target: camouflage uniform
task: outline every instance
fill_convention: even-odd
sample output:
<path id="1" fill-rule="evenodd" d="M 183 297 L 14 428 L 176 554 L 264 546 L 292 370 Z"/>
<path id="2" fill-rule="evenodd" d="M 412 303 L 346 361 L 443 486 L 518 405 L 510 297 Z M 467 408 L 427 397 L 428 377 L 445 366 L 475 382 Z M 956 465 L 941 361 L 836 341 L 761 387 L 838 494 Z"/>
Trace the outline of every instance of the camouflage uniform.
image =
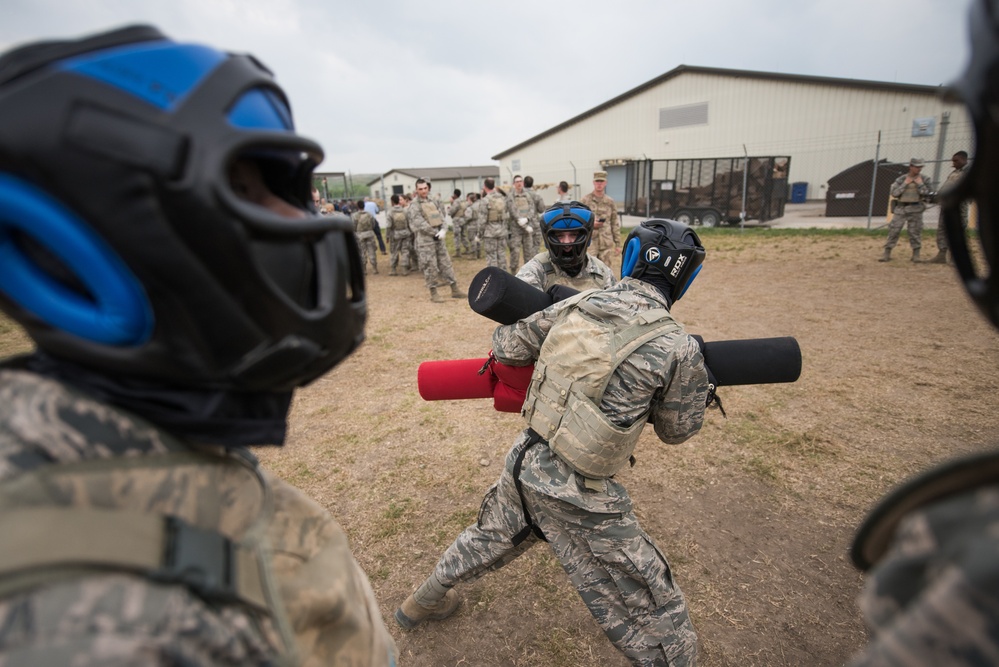
<path id="1" fill-rule="evenodd" d="M 510 273 L 516 273 L 521 264 L 520 259 L 522 254 L 525 263 L 538 252 L 539 243 L 534 242 L 540 239 L 540 228 L 539 217 L 534 197 L 525 189 L 518 193 L 513 189 L 507 196 L 507 208 L 509 216 L 508 231 L 508 242 L 510 254 Z M 526 220 L 524 227 L 519 224 L 519 220 Z"/>
<path id="2" fill-rule="evenodd" d="M 936 234 L 936 243 L 939 251 L 946 252 L 949 248 L 949 244 L 947 240 L 943 218 L 943 208 L 941 206 Z M 969 164 L 965 164 L 961 169 L 953 169 L 940 188 L 941 192 L 955 186 L 967 172 L 970 166 Z M 969 218 L 970 200 L 966 199 L 960 203 L 961 220 L 963 228 L 966 230 L 969 223 Z"/>
<path id="3" fill-rule="evenodd" d="M 480 200 L 479 205 L 479 227 L 488 266 L 495 266 L 507 271 L 506 251 L 508 232 L 508 220 L 509 216 L 503 196 L 494 190 Z"/>
<path id="4" fill-rule="evenodd" d="M 444 553 L 426 586 L 438 589 L 473 580 L 512 561 L 540 539 L 531 529 L 524 512 L 546 538 L 588 608 L 613 644 L 636 665 L 693 665 L 696 653 L 696 636 L 680 589 L 675 582 L 667 560 L 639 525 L 626 489 L 612 477 L 598 480 L 583 478 L 530 429 L 521 434 L 508 455 L 502 477 L 486 492 L 476 523 L 468 527 Z M 624 426 L 648 418 L 661 441 L 678 445 L 701 429 L 708 383 L 698 344 L 669 319 L 676 327 L 642 345 L 615 370 L 598 407 L 613 423 Z M 546 339 L 575 305 L 564 300 L 513 325 L 498 327 L 493 337 L 494 352 L 501 362 L 521 365 L 535 362 Z M 666 307 L 665 299 L 654 287 L 627 277 L 615 286 L 591 295 L 589 303 L 630 322 L 640 314 Z"/>
<path id="5" fill-rule="evenodd" d="M 905 180 L 909 175 L 903 174 L 896 179 L 890 189 L 890 194 L 898 200 L 892 219 L 889 225 L 889 232 L 883 249 L 889 251 L 897 245 L 902 227 L 906 226 L 909 237 L 909 243 L 914 252 L 918 253 L 921 248 L 921 234 L 923 227 L 923 212 L 926 206 L 922 198 L 928 195 L 932 190 L 931 180 L 922 175 L 922 185 L 911 184 L 906 185 Z"/>
<path id="6" fill-rule="evenodd" d="M 371 214 L 364 210 L 360 210 L 351 215 L 354 225 L 354 229 L 362 254 L 362 264 L 366 273 L 369 260 L 372 267 L 372 271 L 376 274 L 378 273 L 377 264 L 377 250 L 375 228 L 377 224 L 376 220 Z"/>
<path id="7" fill-rule="evenodd" d="M 871 643 L 850 663 L 854 667 L 867 667 L 877 665 L 924 666 L 937 665 L 962 666 L 999 664 L 999 552 L 999 484 L 994 482 L 953 495 L 908 513 L 896 529 L 888 552 L 868 574 L 859 604 L 872 635 Z M 995 460 L 987 465 L 995 470 Z"/>
<path id="8" fill-rule="evenodd" d="M 0 522 L 5 533 L 0 561 L 0 664 L 57 665 L 274 665 L 283 655 L 302 665 L 393 665 L 395 651 L 367 580 L 350 553 L 344 532 L 326 511 L 298 490 L 259 469 L 251 453 L 242 448 L 201 447 L 179 440 L 136 417 L 83 396 L 57 382 L 28 372 L 0 370 Z M 107 559 L 131 559 L 148 550 L 157 561 L 163 553 L 149 536 L 165 540 L 164 519 L 169 516 L 179 536 L 182 527 L 232 541 L 236 586 L 221 598 L 211 581 L 204 587 L 156 578 L 149 568 L 107 563 Z M 16 569 L 20 559 L 37 568 L 43 557 L 50 562 L 39 569 Z M 216 553 L 201 540 L 193 554 Z M 88 567 L 80 557 L 97 550 Z M 152 530 L 149 534 L 130 532 L 126 527 Z"/>
<path id="9" fill-rule="evenodd" d="M 591 289 L 604 289 L 612 286 L 616 282 L 612 270 L 604 263 L 591 255 L 587 255 L 587 265 L 575 276 L 571 276 L 550 260 L 549 252 L 546 251 L 535 256 L 517 272 L 516 277 L 545 292 L 554 285 L 564 285 L 580 291 Z"/>
<path id="10" fill-rule="evenodd" d="M 598 197 L 592 192 L 583 197 L 582 202 L 593 211 L 595 227 L 593 234 L 594 249 L 596 256 L 608 266 L 613 266 L 615 251 L 621 246 L 620 232 L 621 224 L 613 199 L 605 193 L 602 197 Z M 602 218 L 604 222 L 600 227 L 595 226 Z"/>
<path id="11" fill-rule="evenodd" d="M 466 212 L 468 208 L 468 202 L 460 197 L 452 202 L 448 209 L 448 215 L 452 218 L 454 244 L 456 255 L 459 256 L 463 253 L 470 254 L 471 250 L 467 235 L 468 231 L 468 223 L 466 219 Z"/>
<path id="12" fill-rule="evenodd" d="M 416 197 L 411 203 L 407 211 L 410 228 L 415 236 L 415 245 L 428 289 L 449 284 L 453 285 L 457 283 L 444 239 L 439 239 L 434 235 L 443 228 L 444 210 L 438 200 Z M 432 207 L 440 214 L 441 225 L 432 226 L 422 208 L 423 206 Z"/>
<path id="13" fill-rule="evenodd" d="M 481 213 L 482 203 L 480 198 L 468 206 L 465 213 L 464 235 L 469 245 L 470 253 L 474 252 L 475 258 L 480 259 L 482 255 L 481 220 Z"/>
<path id="14" fill-rule="evenodd" d="M 544 213 L 547 207 L 542 196 L 525 186 L 524 191 L 528 193 L 532 198 L 534 203 L 540 226 L 540 218 Z M 525 261 L 527 256 L 532 257 L 538 254 L 541 250 L 542 240 L 539 227 L 536 227 L 534 233 L 531 238 L 532 250 L 531 254 L 525 256 Z"/>
<path id="15" fill-rule="evenodd" d="M 413 242 L 412 233 L 409 227 L 406 209 L 401 206 L 394 205 L 386 213 L 386 219 L 391 250 L 390 261 L 390 268 L 392 273 L 396 272 L 397 266 L 402 265 L 402 275 L 408 275 L 410 268 L 410 257 Z"/>

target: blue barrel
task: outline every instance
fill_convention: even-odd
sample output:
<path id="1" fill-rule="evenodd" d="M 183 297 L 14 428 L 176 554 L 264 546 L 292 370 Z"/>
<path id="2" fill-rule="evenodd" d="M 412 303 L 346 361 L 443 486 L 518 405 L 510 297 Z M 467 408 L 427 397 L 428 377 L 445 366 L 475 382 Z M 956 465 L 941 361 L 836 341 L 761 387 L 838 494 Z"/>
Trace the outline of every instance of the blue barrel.
<path id="1" fill-rule="evenodd" d="M 807 182 L 796 182 L 792 184 L 790 202 L 793 203 L 804 203 L 806 200 L 808 184 Z"/>

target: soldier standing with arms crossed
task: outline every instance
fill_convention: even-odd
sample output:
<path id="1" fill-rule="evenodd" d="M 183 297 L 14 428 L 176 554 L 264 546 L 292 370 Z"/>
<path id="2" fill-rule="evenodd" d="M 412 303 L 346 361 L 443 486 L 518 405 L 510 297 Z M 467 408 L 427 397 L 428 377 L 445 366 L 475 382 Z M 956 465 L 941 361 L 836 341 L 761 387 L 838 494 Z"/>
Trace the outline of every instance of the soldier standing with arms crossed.
<path id="1" fill-rule="evenodd" d="M 427 287 L 434 302 L 444 302 L 436 288 L 450 284 L 452 298 L 461 298 L 468 296 L 458 288 L 450 258 L 445 243 L 446 228 L 443 207 L 439 202 L 429 197 L 430 185 L 428 181 L 421 178 L 416 181 L 416 197 L 410 205 L 407 211 L 410 227 L 416 238 L 416 249 L 419 256 L 419 265 L 423 270 Z"/>
<path id="2" fill-rule="evenodd" d="M 596 171 L 594 175 L 593 183 L 594 191 L 584 196 L 581 202 L 593 211 L 595 218 L 594 225 L 595 251 L 596 257 L 609 266 L 613 265 L 615 255 L 620 253 L 620 222 L 613 199 L 605 193 L 607 177 L 606 171 Z"/>

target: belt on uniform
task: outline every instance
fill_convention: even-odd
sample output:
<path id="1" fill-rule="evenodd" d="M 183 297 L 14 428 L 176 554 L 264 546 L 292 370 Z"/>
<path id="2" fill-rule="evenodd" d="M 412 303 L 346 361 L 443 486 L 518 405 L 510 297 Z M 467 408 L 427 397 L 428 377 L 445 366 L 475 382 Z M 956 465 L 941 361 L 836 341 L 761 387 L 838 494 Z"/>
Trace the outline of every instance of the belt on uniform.
<path id="1" fill-rule="evenodd" d="M 547 541 L 541 529 L 532 520 L 524 498 L 520 475 L 525 455 L 530 448 L 540 443 L 549 444 L 537 432 L 529 428 L 527 441 L 517 456 L 513 468 L 513 477 L 521 503 L 526 526 L 512 538 L 512 542 L 515 547 L 522 543 L 532 533 L 542 540 Z"/>

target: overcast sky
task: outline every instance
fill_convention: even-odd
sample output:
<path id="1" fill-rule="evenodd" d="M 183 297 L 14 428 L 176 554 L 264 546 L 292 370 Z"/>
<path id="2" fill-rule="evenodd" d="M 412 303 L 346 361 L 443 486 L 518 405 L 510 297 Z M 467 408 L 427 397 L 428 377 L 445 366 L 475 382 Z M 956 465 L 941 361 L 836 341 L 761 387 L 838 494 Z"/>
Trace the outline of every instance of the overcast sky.
<path id="1" fill-rule="evenodd" d="M 396 168 L 483 165 L 500 152 L 682 64 L 690 65 L 934 85 L 950 82 L 965 64 L 968 0 L 646 0 L 476 3 L 467 1 L 333 0 L 4 0 L 0 17 L 0 49 L 40 38 L 70 37 L 137 22 L 152 23 L 176 40 L 207 43 L 224 49 L 254 54 L 270 68 L 289 95 L 299 132 L 320 141 L 327 153 L 320 170 L 377 173 Z"/>

